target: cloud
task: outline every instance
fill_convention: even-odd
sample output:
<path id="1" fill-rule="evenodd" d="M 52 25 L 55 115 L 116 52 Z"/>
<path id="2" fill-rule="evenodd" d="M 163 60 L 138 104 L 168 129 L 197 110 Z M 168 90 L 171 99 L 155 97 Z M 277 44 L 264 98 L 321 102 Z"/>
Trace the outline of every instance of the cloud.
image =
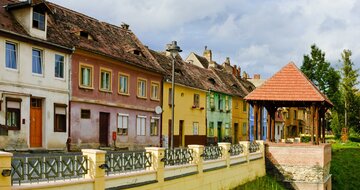
<path id="1" fill-rule="evenodd" d="M 338 61 L 341 57 L 342 49 L 351 49 L 353 53 L 352 59 L 356 67 L 360 68 L 360 43 L 357 42 L 360 37 L 360 2 L 355 0 L 343 0 L 335 1 L 321 0 L 317 1 L 307 0 L 302 1 L 274 0 L 264 1 L 258 0 L 248 1 L 226 0 L 222 1 L 214 0 L 181 1 L 175 0 L 139 0 L 135 1 L 129 0 L 102 0 L 101 2 L 93 0 L 70 0 L 66 1 L 56 0 L 49 0 L 104 21 L 117 25 L 126 22 L 143 43 L 156 50 L 164 50 L 165 44 L 176 39 L 183 50 L 182 56 L 186 57 L 191 51 L 201 55 L 205 45 L 212 49 L 215 60 L 221 64 L 226 57 L 230 57 L 233 63 L 240 66 L 250 74 L 259 73 L 265 77 L 269 77 L 290 61 L 294 61 L 300 67 L 304 54 L 309 54 L 311 44 L 316 43 L 326 54 L 326 58 L 335 66 L 339 66 Z"/>

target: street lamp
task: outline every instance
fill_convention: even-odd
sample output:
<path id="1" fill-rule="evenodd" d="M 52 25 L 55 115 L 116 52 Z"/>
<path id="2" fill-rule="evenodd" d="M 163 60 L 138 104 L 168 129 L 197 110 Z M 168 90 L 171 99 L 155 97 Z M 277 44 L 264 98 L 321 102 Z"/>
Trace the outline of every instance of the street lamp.
<path id="1" fill-rule="evenodd" d="M 175 87 L 175 66 L 175 58 L 178 53 L 182 51 L 179 46 L 178 46 L 176 41 L 172 41 L 172 43 L 171 44 L 167 44 L 167 48 L 166 51 L 170 52 L 172 59 L 172 91 L 171 96 L 172 94 L 171 101 L 172 114 L 171 119 L 171 142 L 170 146 L 173 150 L 174 146 L 173 142 L 174 132 L 174 105 Z"/>

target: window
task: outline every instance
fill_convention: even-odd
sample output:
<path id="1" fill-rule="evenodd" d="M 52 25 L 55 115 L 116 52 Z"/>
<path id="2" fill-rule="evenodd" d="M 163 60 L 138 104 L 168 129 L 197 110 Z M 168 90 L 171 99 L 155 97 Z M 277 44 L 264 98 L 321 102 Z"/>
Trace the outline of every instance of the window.
<path id="1" fill-rule="evenodd" d="M 222 95 L 219 95 L 218 108 L 221 112 L 223 109 L 223 99 Z"/>
<path id="2" fill-rule="evenodd" d="M 13 69 L 17 69 L 17 48 L 16 44 L 7 42 L 6 45 L 6 67 L 9 68 Z"/>
<path id="3" fill-rule="evenodd" d="M 21 100 L 19 99 L 11 99 L 7 98 L 6 103 L 6 126 L 8 130 L 20 130 L 20 120 Z"/>
<path id="4" fill-rule="evenodd" d="M 194 94 L 194 98 L 193 102 L 194 100 L 193 105 L 194 107 L 199 108 L 200 106 L 200 98 L 199 94 Z"/>
<path id="5" fill-rule="evenodd" d="M 146 87 L 147 89 L 146 85 L 147 81 L 144 79 L 138 79 L 138 83 L 137 81 L 138 87 L 138 94 L 137 92 L 138 97 L 145 98 L 146 98 L 147 94 L 146 93 Z"/>
<path id="6" fill-rule="evenodd" d="M 212 136 L 210 137 L 214 136 L 214 122 L 209 122 L 209 136 Z"/>
<path id="7" fill-rule="evenodd" d="M 118 116 L 118 124 L 117 133 L 121 135 L 127 135 L 128 133 L 128 116 L 129 118 L 128 114 L 123 114 L 119 113 Z"/>
<path id="8" fill-rule="evenodd" d="M 235 109 L 238 109 L 239 107 L 239 102 L 237 101 L 235 101 Z"/>
<path id="9" fill-rule="evenodd" d="M 137 135 L 140 136 L 145 136 L 145 130 L 146 116 L 137 116 Z"/>
<path id="10" fill-rule="evenodd" d="M 80 82 L 80 87 L 91 88 L 93 87 L 93 66 L 82 64 L 80 64 L 80 78 L 79 76 Z"/>
<path id="11" fill-rule="evenodd" d="M 168 95 L 169 93 L 168 99 L 168 103 L 171 107 L 172 103 L 172 88 L 169 88 L 169 90 Z"/>
<path id="12" fill-rule="evenodd" d="M 112 74 L 111 70 L 102 68 L 100 68 L 100 90 L 103 91 L 107 91 L 107 92 L 111 91 L 111 78 Z"/>
<path id="13" fill-rule="evenodd" d="M 43 70 L 42 72 L 42 52 L 41 50 L 33 49 L 32 52 L 32 73 L 38 74 L 42 74 Z"/>
<path id="14" fill-rule="evenodd" d="M 229 97 L 227 96 L 225 96 L 225 110 L 228 111 L 229 111 Z"/>
<path id="15" fill-rule="evenodd" d="M 197 135 L 200 133 L 198 131 L 199 127 L 199 123 L 197 122 L 193 122 L 193 135 Z"/>
<path id="16" fill-rule="evenodd" d="M 247 134 L 247 123 L 245 122 L 243 122 L 242 134 L 245 135 Z"/>
<path id="17" fill-rule="evenodd" d="M 129 93 L 129 86 L 128 82 L 129 80 L 129 76 L 124 74 L 119 74 L 119 92 L 120 94 L 124 94 L 128 95 Z"/>
<path id="18" fill-rule="evenodd" d="M 228 123 L 226 123 L 225 126 L 225 136 L 229 136 L 230 132 L 230 127 Z"/>
<path id="19" fill-rule="evenodd" d="M 215 106 L 214 95 L 212 92 L 210 95 L 210 106 L 211 110 L 215 109 Z"/>
<path id="20" fill-rule="evenodd" d="M 243 101 L 243 111 L 246 112 L 247 112 L 247 103 L 244 99 Z"/>
<path id="21" fill-rule="evenodd" d="M 64 78 L 64 56 L 60 55 L 57 55 L 56 53 L 55 58 L 55 77 L 58 78 Z"/>
<path id="22" fill-rule="evenodd" d="M 91 117 L 91 111 L 86 109 L 81 109 L 81 118 L 84 119 L 90 119 Z"/>
<path id="23" fill-rule="evenodd" d="M 66 105 L 54 104 L 54 132 L 66 132 Z"/>
<path id="24" fill-rule="evenodd" d="M 34 10 L 33 13 L 33 28 L 38 28 L 36 29 L 43 30 L 44 32 L 45 28 L 45 13 L 43 12 L 38 11 Z"/>
<path id="25" fill-rule="evenodd" d="M 151 119 L 150 128 L 150 135 L 152 136 L 156 136 L 158 135 L 158 131 L 159 125 L 160 121 L 159 123 L 160 118 L 156 117 L 154 117 Z"/>
<path id="26" fill-rule="evenodd" d="M 159 100 L 159 96 L 160 92 L 159 93 L 160 89 L 159 86 L 160 86 L 158 82 L 152 82 L 151 85 L 151 99 L 155 100 Z"/>

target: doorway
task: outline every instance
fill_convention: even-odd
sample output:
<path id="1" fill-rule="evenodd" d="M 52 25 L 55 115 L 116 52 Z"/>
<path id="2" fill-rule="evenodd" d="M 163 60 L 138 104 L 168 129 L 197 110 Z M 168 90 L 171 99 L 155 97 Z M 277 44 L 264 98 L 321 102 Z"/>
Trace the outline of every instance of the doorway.
<path id="1" fill-rule="evenodd" d="M 183 128 L 184 120 L 179 120 L 179 146 L 182 147 L 184 146 L 183 141 L 184 141 L 183 138 Z"/>
<path id="2" fill-rule="evenodd" d="M 218 138 L 218 142 L 221 142 L 222 140 L 222 122 L 218 122 L 217 129 L 218 136 L 217 134 Z"/>
<path id="3" fill-rule="evenodd" d="M 42 99 L 32 98 L 31 97 L 30 114 L 30 147 L 42 147 Z"/>
<path id="4" fill-rule="evenodd" d="M 110 113 L 100 112 L 99 132 L 99 140 L 100 146 L 108 146 L 109 127 L 109 123 Z"/>
<path id="5" fill-rule="evenodd" d="M 234 123 L 234 144 L 238 143 L 238 123 Z"/>

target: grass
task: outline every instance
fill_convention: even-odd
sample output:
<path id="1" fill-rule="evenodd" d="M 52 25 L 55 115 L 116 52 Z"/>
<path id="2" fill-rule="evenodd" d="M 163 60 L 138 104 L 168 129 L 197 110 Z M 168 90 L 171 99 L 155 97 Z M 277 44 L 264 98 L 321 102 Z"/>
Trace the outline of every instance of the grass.
<path id="1" fill-rule="evenodd" d="M 360 138 L 350 137 L 348 143 L 342 143 L 336 139 L 336 143 L 332 144 L 332 157 L 330 173 L 332 174 L 332 190 L 342 190 L 359 189 L 360 187 L 360 142 Z"/>
<path id="2" fill-rule="evenodd" d="M 285 190 L 285 188 L 278 182 L 272 177 L 268 175 L 265 176 L 260 178 L 258 178 L 255 180 L 247 183 L 243 185 L 237 187 L 232 190 Z"/>

